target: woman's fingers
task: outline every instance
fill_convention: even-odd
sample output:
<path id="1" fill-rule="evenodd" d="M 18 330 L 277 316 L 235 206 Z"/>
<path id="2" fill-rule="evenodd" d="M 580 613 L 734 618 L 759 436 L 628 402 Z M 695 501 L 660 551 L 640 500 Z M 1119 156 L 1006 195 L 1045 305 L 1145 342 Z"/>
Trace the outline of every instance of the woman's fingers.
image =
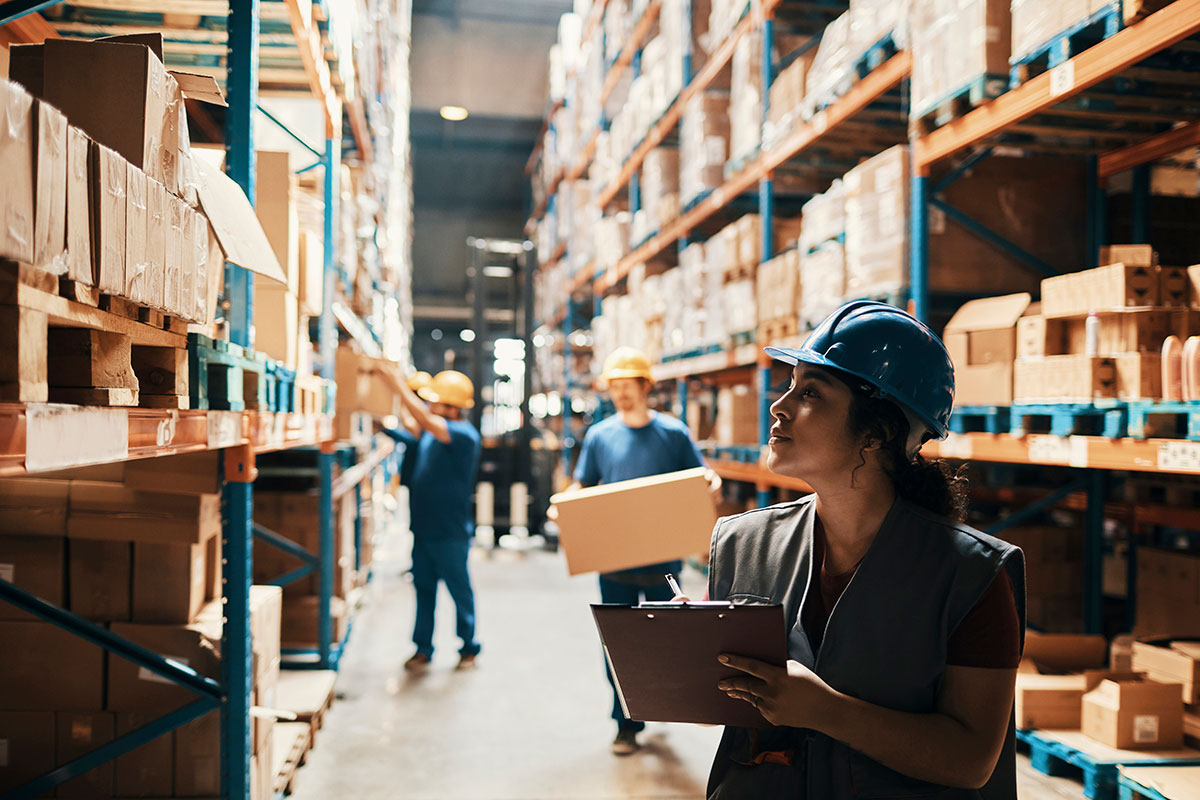
<path id="1" fill-rule="evenodd" d="M 767 681 L 778 672 L 780 668 L 755 659 L 728 654 L 721 654 L 718 659 L 721 663 Z"/>

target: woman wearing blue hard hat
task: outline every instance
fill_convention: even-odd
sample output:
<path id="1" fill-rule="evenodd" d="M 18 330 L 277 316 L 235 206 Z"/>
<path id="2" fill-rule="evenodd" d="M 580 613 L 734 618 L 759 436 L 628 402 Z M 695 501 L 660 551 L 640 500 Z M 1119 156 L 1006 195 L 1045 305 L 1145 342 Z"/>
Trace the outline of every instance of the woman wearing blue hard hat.
<path id="1" fill-rule="evenodd" d="M 769 356 L 793 366 L 790 387 L 771 407 L 770 470 L 807 481 L 815 491 L 805 498 L 720 520 L 713 534 L 708 592 L 710 599 L 783 604 L 789 620 L 788 665 L 779 668 L 729 653 L 721 658 L 739 674 L 718 684 L 729 695 L 754 705 L 772 727 L 762 729 L 726 728 L 709 779 L 708 798 L 807 798 L 811 800 L 914 797 L 1016 799 L 1012 697 L 1024 632 L 1024 565 L 1021 550 L 964 525 L 966 482 L 943 462 L 924 460 L 918 452 L 926 440 L 945 437 L 954 394 L 954 370 L 943 344 L 925 325 L 897 308 L 864 300 L 845 305 L 824 321 L 798 349 L 767 348 Z"/>

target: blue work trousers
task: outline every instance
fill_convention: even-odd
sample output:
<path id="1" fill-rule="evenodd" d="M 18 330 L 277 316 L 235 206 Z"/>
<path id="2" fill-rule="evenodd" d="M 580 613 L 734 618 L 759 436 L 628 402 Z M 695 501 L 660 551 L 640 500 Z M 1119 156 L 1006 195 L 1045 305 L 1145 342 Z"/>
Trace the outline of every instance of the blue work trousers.
<path id="1" fill-rule="evenodd" d="M 462 641 L 461 655 L 476 655 L 481 648 L 475 637 L 475 616 L 474 597 L 468 570 L 468 558 L 471 542 L 469 538 L 446 538 L 426 537 L 414 535 L 411 572 L 416 593 L 416 616 L 413 639 L 419 653 L 432 657 L 436 600 L 439 580 L 444 582 L 455 604 L 458 636 Z"/>
<path id="2" fill-rule="evenodd" d="M 611 579 L 602 574 L 599 578 L 600 591 L 602 603 L 609 604 L 635 605 L 643 601 L 662 602 L 672 600 L 674 593 L 664 579 L 660 585 L 642 586 Z M 629 719 L 624 713 L 612 674 L 605 658 L 606 675 L 613 690 L 612 718 L 616 721 L 620 730 L 638 732 L 644 730 L 646 723 Z"/>

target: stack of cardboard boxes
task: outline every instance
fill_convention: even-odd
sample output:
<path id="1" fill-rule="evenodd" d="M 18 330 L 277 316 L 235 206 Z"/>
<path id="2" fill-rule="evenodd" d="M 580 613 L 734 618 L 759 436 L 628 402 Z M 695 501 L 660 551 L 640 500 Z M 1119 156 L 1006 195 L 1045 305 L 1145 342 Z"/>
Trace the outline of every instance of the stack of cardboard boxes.
<path id="1" fill-rule="evenodd" d="M 1041 630 L 1064 633 L 1078 633 L 1082 631 L 1083 564 L 1082 529 L 1075 527 L 1039 526 L 1020 526 L 1005 530 L 998 536 L 1022 548 L 1026 569 L 1026 613 L 1029 624 Z"/>
<path id="2" fill-rule="evenodd" d="M 12 46 L 10 53 L 11 82 L 0 81 L 7 122 L 0 137 L 0 155 L 6 180 L 6 219 L 14 221 L 0 233 L 0 257 L 36 265 L 84 286 L 193 322 L 205 323 L 211 316 L 220 269 L 223 258 L 217 239 L 199 207 L 202 181 L 192 163 L 183 99 L 187 97 L 219 98 L 214 83 L 195 76 L 169 72 L 163 67 L 161 36 L 135 36 L 96 41 L 48 40 L 45 44 Z"/>
<path id="3" fill-rule="evenodd" d="M 216 452 L 95 468 L 78 474 L 87 480 L 12 479 L 0 482 L 0 576 L 18 587 L 213 679 L 220 679 L 221 606 L 220 499 Z M 195 700 L 197 695 L 55 626 L 0 603 L 0 639 L 6 643 L 5 658 L 0 661 L 0 740 L 5 740 L 9 757 L 0 764 L 0 791 L 19 785 Z M 215 797 L 220 791 L 220 715 L 215 711 L 57 789 L 57 796 L 101 799 L 117 797 Z M 281 592 L 275 587 L 254 587 L 251 602 L 256 703 L 270 707 L 279 672 Z M 270 797 L 272 720 L 257 720 L 254 743 L 255 798 Z"/>
<path id="4" fill-rule="evenodd" d="M 335 439 L 362 442 L 371 438 L 371 417 L 384 418 L 398 414 L 400 409 L 398 395 L 381 377 L 380 370 L 395 368 L 391 362 L 361 354 L 347 343 L 337 349 L 335 379 L 338 387 L 335 420 Z"/>
<path id="5" fill-rule="evenodd" d="M 910 19 L 912 43 L 911 107 L 914 119 L 927 115 L 953 94 L 974 81 L 982 81 L 984 97 L 995 96 L 1007 88 L 1012 34 L 1012 18 L 1008 0 L 930 0 L 913 3 Z"/>
<path id="6" fill-rule="evenodd" d="M 680 204 L 684 209 L 697 198 L 721 186 L 724 180 L 724 169 L 730 150 L 729 91 L 710 89 L 693 95 L 684 108 L 680 124 Z"/>

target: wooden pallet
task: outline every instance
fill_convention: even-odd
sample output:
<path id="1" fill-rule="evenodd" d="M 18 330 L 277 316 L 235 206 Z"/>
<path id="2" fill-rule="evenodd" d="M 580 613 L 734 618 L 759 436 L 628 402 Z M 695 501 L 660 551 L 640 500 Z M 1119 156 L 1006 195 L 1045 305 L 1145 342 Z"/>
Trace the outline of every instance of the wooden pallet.
<path id="1" fill-rule="evenodd" d="M 311 726 L 304 722 L 277 722 L 274 727 L 273 735 L 272 791 L 274 796 L 282 795 L 287 796 L 293 792 L 297 770 L 306 762 L 308 753 L 312 746 Z"/>
<path id="2" fill-rule="evenodd" d="M 334 689 L 337 673 L 330 670 L 285 670 L 281 674 L 276 694 L 275 707 L 295 713 L 298 721 L 308 723 L 311 729 L 312 743 L 315 747 L 317 731 L 323 726 L 325 715 L 334 702 Z"/>
<path id="3" fill-rule="evenodd" d="M 270 410 L 270 397 L 267 385 L 267 360 L 252 351 L 224 341 L 214 340 L 201 334 L 191 333 L 188 337 L 188 357 L 190 400 L 192 409 L 207 410 Z"/>
<path id="4" fill-rule="evenodd" d="M 313 414 L 322 413 L 326 407 L 326 381 L 318 377 L 298 375 L 294 383 L 295 398 L 293 402 L 294 411 L 304 414 Z"/>
<path id="5" fill-rule="evenodd" d="M 139 320 L 136 306 L 131 313 L 119 313 L 63 296 L 58 277 L 23 264 L 0 262 L 0 333 L 9 344 L 8 356 L 0 358 L 0 402 L 59 402 L 86 405 L 109 405 L 163 407 L 161 398 L 171 391 L 175 407 L 179 407 L 179 393 L 186 394 L 187 371 L 178 369 L 185 358 L 186 339 L 161 320 L 152 325 Z"/>
<path id="6" fill-rule="evenodd" d="M 1058 66 L 1082 51 L 1114 35 L 1124 28 L 1122 2 L 1115 2 L 1078 21 L 1027 53 L 1011 59 L 1010 86 L 1016 88 L 1032 78 Z"/>
<path id="7" fill-rule="evenodd" d="M 1120 800 L 1192 800 L 1200 796 L 1200 766 L 1173 766 L 1169 767 L 1121 767 L 1119 771 L 1118 788 Z"/>
<path id="8" fill-rule="evenodd" d="M 972 407 L 955 407 L 949 422 L 949 427 L 951 431 L 957 434 L 976 432 L 995 434 L 1006 433 L 1011 430 L 1010 417 L 1010 410 L 1008 406 L 974 406 Z"/>
<path id="9" fill-rule="evenodd" d="M 1128 435 L 1135 439 L 1158 438 L 1175 438 L 1193 441 L 1200 441 L 1200 401 L 1181 401 L 1179 402 L 1131 402 L 1127 404 L 1129 417 Z"/>
<path id="10" fill-rule="evenodd" d="M 911 116 L 910 122 L 916 133 L 923 136 L 964 115 L 979 106 L 1004 93 L 1009 87 L 1009 75 L 982 74 L 970 80 L 920 111 L 915 111 Z"/>
<path id="11" fill-rule="evenodd" d="M 1053 776 L 1077 777 L 1082 779 L 1084 796 L 1090 800 L 1118 800 L 1118 769 L 1122 767 L 1154 767 L 1169 766 L 1173 768 L 1200 764 L 1200 751 L 1186 748 L 1166 751 L 1128 751 L 1108 747 L 1087 737 L 1079 731 L 1017 731 L 1018 742 L 1028 749 L 1031 766 L 1040 773 Z"/>
<path id="12" fill-rule="evenodd" d="M 1015 436 L 1039 433 L 1047 433 L 1058 436 L 1083 435 L 1102 436 L 1108 438 L 1122 438 L 1126 435 L 1127 423 L 1127 409 L 1122 405 L 1102 406 L 1064 403 L 1060 404 L 1015 404 L 1010 407 L 1010 432 Z"/>

